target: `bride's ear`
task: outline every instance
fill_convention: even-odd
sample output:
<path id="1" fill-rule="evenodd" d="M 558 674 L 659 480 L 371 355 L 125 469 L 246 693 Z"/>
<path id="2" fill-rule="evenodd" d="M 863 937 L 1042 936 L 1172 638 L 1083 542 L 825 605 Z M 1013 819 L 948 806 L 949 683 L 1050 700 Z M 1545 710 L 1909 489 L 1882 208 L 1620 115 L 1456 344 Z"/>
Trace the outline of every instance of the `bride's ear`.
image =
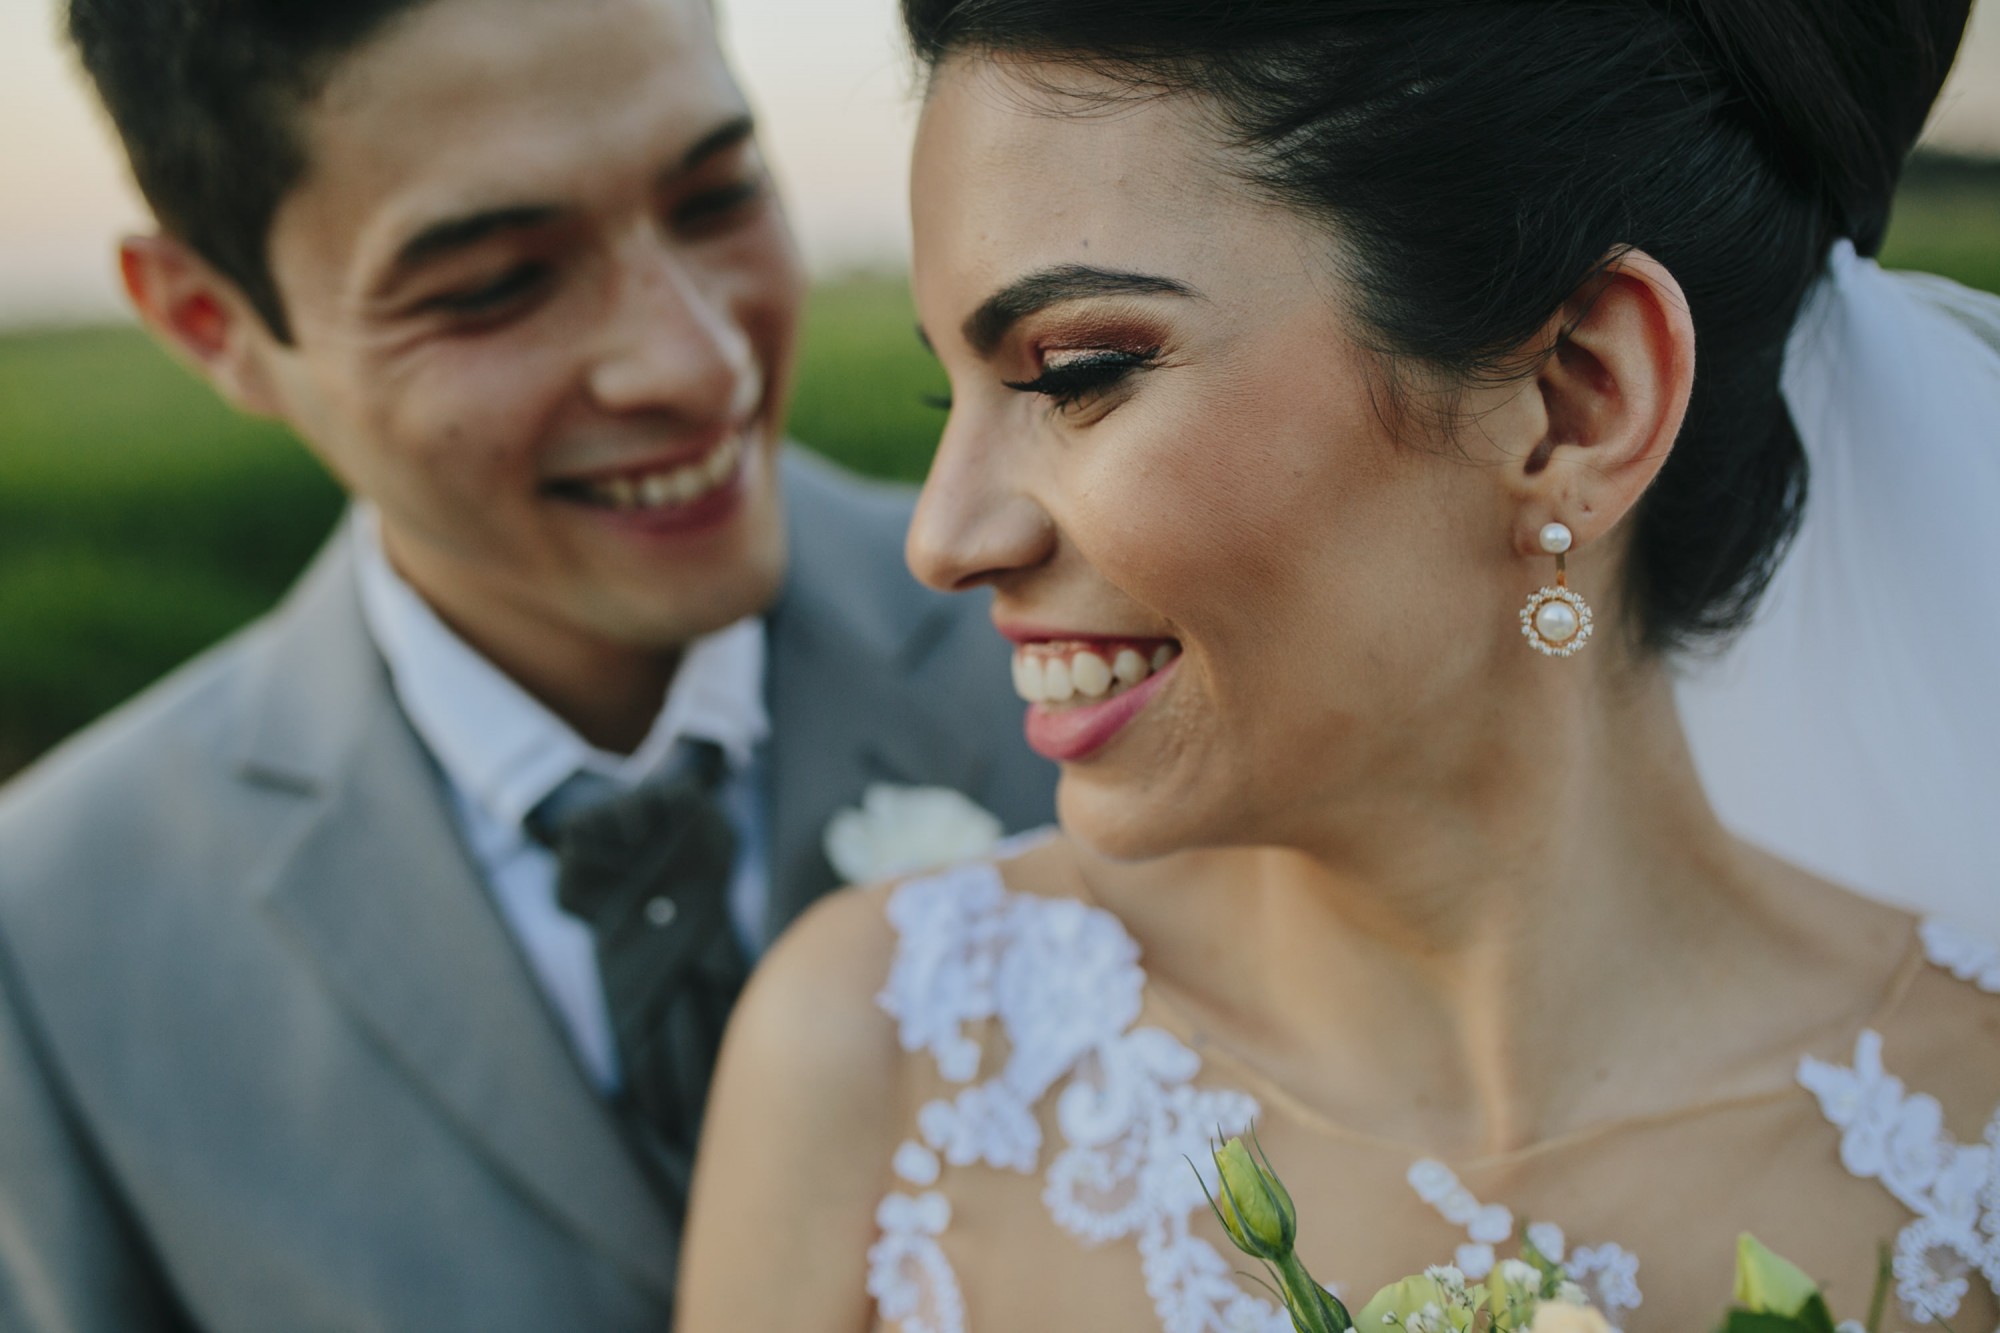
<path id="1" fill-rule="evenodd" d="M 1516 544 L 1523 553 L 1540 554 L 1539 533 L 1543 524 L 1558 520 L 1570 527 L 1580 548 L 1606 535 L 1633 507 L 1665 463 L 1685 417 L 1695 373 L 1695 334 L 1686 299 L 1672 273 L 1641 251 L 1625 251 L 1574 293 L 1542 336 L 1541 347 L 1551 348 L 1533 379 L 1520 385 L 1519 420 L 1529 426 L 1507 467 L 1508 484 L 1517 501 Z"/>

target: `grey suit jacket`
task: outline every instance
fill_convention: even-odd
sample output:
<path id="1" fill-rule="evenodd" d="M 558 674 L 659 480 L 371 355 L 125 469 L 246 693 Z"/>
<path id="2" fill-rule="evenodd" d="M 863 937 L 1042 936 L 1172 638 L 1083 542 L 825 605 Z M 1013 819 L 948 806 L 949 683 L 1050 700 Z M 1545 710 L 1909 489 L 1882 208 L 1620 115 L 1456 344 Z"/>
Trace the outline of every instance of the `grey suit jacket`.
<path id="1" fill-rule="evenodd" d="M 479 1332 L 665 1329 L 676 1272 L 677 1228 L 646 1187 L 612 1118 L 593 1095 L 457 838 L 434 766 L 401 715 L 362 622 L 346 544 L 335 542 L 280 610 L 86 733 L 0 794 L 0 1330 Z M 774 927 L 834 883 L 818 845 L 824 822 L 872 779 L 953 785 L 1021 828 L 1049 819 L 1054 774 L 1022 749 L 1003 651 L 980 598 L 943 599 L 920 590 L 900 564 L 909 498 L 796 455 L 786 462 L 794 572 L 770 618 L 772 737 L 769 758 Z"/>

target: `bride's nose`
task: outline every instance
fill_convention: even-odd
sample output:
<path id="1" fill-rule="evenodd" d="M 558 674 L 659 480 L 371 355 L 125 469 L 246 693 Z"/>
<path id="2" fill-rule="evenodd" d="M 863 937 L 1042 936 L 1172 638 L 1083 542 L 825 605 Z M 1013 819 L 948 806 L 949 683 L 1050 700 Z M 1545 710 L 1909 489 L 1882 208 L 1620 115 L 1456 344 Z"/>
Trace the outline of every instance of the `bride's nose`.
<path id="1" fill-rule="evenodd" d="M 1048 561 L 1056 546 L 1056 528 L 1046 510 L 1008 476 L 1005 449 L 972 449 L 948 427 L 922 491 L 906 541 L 906 560 L 913 573 L 926 585 L 942 591 L 957 591 L 1000 580 Z"/>

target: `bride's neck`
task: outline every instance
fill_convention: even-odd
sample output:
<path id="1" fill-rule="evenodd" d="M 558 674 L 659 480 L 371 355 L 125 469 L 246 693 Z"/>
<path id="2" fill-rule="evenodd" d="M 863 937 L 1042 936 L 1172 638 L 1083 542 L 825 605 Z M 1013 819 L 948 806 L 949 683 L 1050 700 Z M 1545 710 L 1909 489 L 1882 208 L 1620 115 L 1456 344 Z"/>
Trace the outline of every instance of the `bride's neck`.
<path id="1" fill-rule="evenodd" d="M 1462 764 L 1423 801 L 1402 792 L 1368 792 L 1328 814 L 1312 849 L 1238 848 L 1187 853 L 1139 867 L 1084 861 L 1086 879 L 1138 936 L 1156 983 L 1182 995 L 1209 1033 L 1354 1128 L 1432 1143 L 1439 1152 L 1498 1151 L 1547 1138 L 1596 1120 L 1646 1112 L 1692 1080 L 1753 1064 L 1758 1034 L 1701 1044 L 1692 1035 L 1741 1016 L 1741 980 L 1767 968 L 1826 961 L 1777 904 L 1798 878 L 1733 841 L 1711 814 L 1682 739 L 1668 681 L 1656 671 L 1595 692 L 1567 716 L 1544 716 L 1476 781 L 1464 782 Z"/>

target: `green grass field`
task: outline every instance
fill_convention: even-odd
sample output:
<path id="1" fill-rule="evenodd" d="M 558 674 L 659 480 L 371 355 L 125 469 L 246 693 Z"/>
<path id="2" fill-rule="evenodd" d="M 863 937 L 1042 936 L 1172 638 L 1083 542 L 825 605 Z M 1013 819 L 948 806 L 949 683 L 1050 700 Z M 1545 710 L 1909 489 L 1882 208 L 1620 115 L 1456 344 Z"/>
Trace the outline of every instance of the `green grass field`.
<path id="1" fill-rule="evenodd" d="M 342 505 L 337 488 L 283 430 L 236 416 L 132 328 L 106 328 L 0 336 L 0 775 L 21 764 L 270 605 L 322 541 Z M 895 279 L 857 278 L 821 286 L 809 303 L 792 426 L 794 435 L 860 472 L 920 480 L 943 416 L 921 400 L 942 391 L 944 378 L 916 340 L 907 289 Z M 1947 164 L 1912 173 L 1885 258 L 1893 265 L 1927 269 L 2000 292 L 2000 169 Z"/>

